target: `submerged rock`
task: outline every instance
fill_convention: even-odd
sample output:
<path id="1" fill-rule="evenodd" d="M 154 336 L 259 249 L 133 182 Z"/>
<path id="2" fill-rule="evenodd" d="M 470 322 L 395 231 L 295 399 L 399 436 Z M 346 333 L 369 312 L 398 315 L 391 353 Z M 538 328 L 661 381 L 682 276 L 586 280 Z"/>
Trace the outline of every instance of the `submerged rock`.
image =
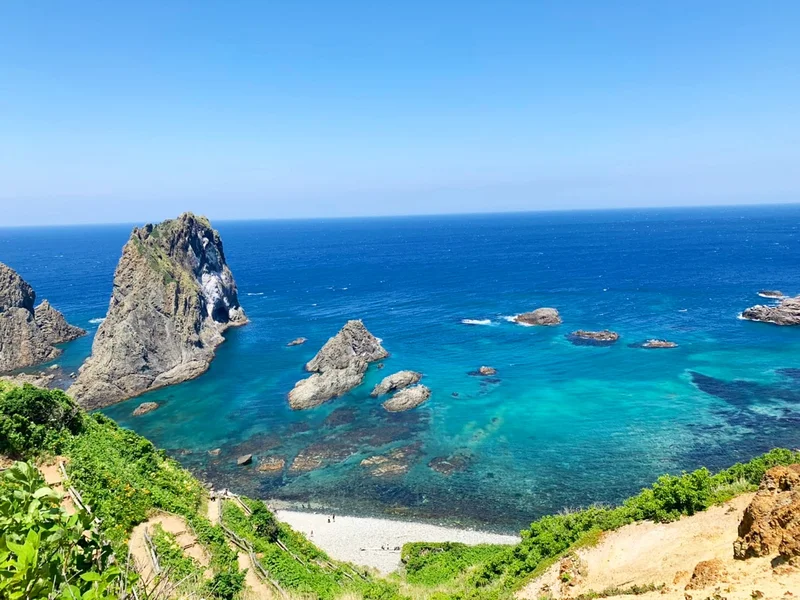
<path id="1" fill-rule="evenodd" d="M 772 555 L 777 552 L 786 560 L 800 555 L 800 464 L 786 466 L 777 466 L 770 469 L 764 474 L 757 493 L 744 513 L 738 529 L 738 538 L 733 544 L 734 558 L 741 559 Z"/>
<path id="2" fill-rule="evenodd" d="M 562 320 L 557 309 L 545 307 L 536 309 L 533 311 L 516 315 L 511 319 L 516 323 L 520 324 L 538 326 L 552 326 L 562 324 Z"/>
<path id="3" fill-rule="evenodd" d="M 317 354 L 306 366 L 306 370 L 314 374 L 309 377 L 299 381 L 289 393 L 289 404 L 292 409 L 301 410 L 315 407 L 335 397 L 341 396 L 361 383 L 369 363 L 388 357 L 388 352 L 382 347 L 379 340 L 369 332 L 360 320 L 350 320 L 334 337 L 330 338 Z"/>
<path id="4" fill-rule="evenodd" d="M 34 309 L 36 296 L 33 288 L 12 269 L 0 262 L 0 373 L 12 371 L 36 365 L 56 358 L 62 351 L 54 346 L 72 340 L 85 334 L 84 330 L 68 324 L 61 313 L 56 310 L 46 301 Z"/>
<path id="5" fill-rule="evenodd" d="M 304 344 L 307 340 L 308 339 L 304 337 L 300 337 L 290 341 L 286 346 L 291 347 L 300 345 Z"/>
<path id="6" fill-rule="evenodd" d="M 387 477 L 401 475 L 407 473 L 410 467 L 412 460 L 418 456 L 420 452 L 421 445 L 417 443 L 391 450 L 390 452 L 384 455 L 376 455 L 362 460 L 360 465 L 368 469 L 371 475 L 375 477 Z"/>
<path id="7" fill-rule="evenodd" d="M 409 387 L 403 389 L 394 394 L 391 398 L 383 403 L 383 407 L 390 412 L 400 412 L 413 409 L 430 399 L 431 393 L 430 389 L 420 384 Z"/>
<path id="8" fill-rule="evenodd" d="M 267 473 L 271 473 L 273 474 L 282 472 L 285 466 L 285 458 L 276 456 L 269 456 L 271 457 L 266 457 L 261 460 L 256 468 L 257 472 Z"/>
<path id="9" fill-rule="evenodd" d="M 155 402 L 146 402 L 141 404 L 132 412 L 133 416 L 140 416 L 146 414 L 155 410 L 159 408 L 159 404 Z"/>
<path id="10" fill-rule="evenodd" d="M 239 304 L 236 284 L 226 262 L 221 239 L 207 219 L 185 212 L 179 218 L 134 229 L 116 268 L 112 295 L 106 317 L 96 333 L 91 356 L 81 368 L 77 379 L 68 392 L 85 408 L 92 409 L 106 406 L 148 391 L 194 378 L 205 372 L 214 356 L 216 347 L 224 341 L 222 334 L 228 327 L 245 324 L 248 320 Z"/>
<path id="11" fill-rule="evenodd" d="M 779 304 L 774 306 L 758 305 L 748 308 L 742 313 L 742 318 L 749 320 L 775 324 L 785 326 L 793 326 L 800 325 L 800 296 L 790 298 L 783 298 Z"/>
<path id="12" fill-rule="evenodd" d="M 618 333 L 608 330 L 596 331 L 578 330 L 566 336 L 574 345 L 610 345 L 615 343 L 620 338 Z"/>
<path id="13" fill-rule="evenodd" d="M 386 377 L 378 384 L 374 388 L 371 393 L 371 397 L 377 397 L 384 394 L 407 387 L 420 381 L 422 374 L 414 371 L 404 370 L 393 374 Z"/>
<path id="14" fill-rule="evenodd" d="M 441 474 L 448 476 L 454 473 L 466 470 L 471 461 L 471 457 L 465 453 L 459 452 L 446 457 L 441 456 L 433 458 L 428 465 L 431 469 Z"/>

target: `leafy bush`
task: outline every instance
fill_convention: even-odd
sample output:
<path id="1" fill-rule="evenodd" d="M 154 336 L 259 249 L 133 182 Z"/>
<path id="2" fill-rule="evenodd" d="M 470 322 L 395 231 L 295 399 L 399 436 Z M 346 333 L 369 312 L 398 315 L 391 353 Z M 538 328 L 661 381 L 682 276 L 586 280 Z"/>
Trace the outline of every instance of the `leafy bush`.
<path id="1" fill-rule="evenodd" d="M 200 574 L 199 565 L 190 557 L 185 554 L 174 536 L 157 524 L 153 527 L 152 542 L 160 565 L 172 581 L 176 583 L 188 578 L 198 578 Z"/>
<path id="2" fill-rule="evenodd" d="M 259 502 L 253 505 L 250 520 L 254 531 L 256 535 L 269 541 L 273 542 L 278 539 L 279 531 L 278 523 L 270 510 L 262 503 Z"/>
<path id="3" fill-rule="evenodd" d="M 31 458 L 47 452 L 59 452 L 65 439 L 81 430 L 83 421 L 83 414 L 69 397 L 60 390 L 46 390 L 26 384 L 22 387 L 8 386 L 0 387 L 0 452 L 16 458 Z"/>
<path id="4" fill-rule="evenodd" d="M 113 565 L 113 552 L 109 545 L 101 541 L 90 514 L 79 512 L 69 517 L 59 504 L 61 496 L 46 486 L 37 469 L 26 463 L 17 463 L 4 473 L 0 490 L 0 599 L 47 599 L 56 597 L 95 600 L 116 598 L 119 591 L 127 584 L 119 568 Z"/>
<path id="5" fill-rule="evenodd" d="M 457 576 L 473 566 L 482 564 L 491 558 L 506 552 L 509 547 L 486 544 L 471 546 L 465 544 L 448 542 L 438 543 L 419 542 L 404 545 L 402 550 L 401 559 L 406 571 L 406 578 L 409 583 L 436 586 Z"/>

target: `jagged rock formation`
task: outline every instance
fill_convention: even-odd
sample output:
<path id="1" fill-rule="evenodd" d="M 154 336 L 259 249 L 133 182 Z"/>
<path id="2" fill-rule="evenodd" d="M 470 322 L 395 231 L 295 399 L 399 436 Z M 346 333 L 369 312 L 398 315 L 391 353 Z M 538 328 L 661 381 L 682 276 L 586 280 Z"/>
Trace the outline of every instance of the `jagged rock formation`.
<path id="1" fill-rule="evenodd" d="M 386 377 L 378 384 L 374 388 L 371 393 L 372 398 L 387 394 L 393 391 L 407 387 L 420 381 L 422 374 L 414 371 L 406 370 L 392 374 Z"/>
<path id="2" fill-rule="evenodd" d="M 567 336 L 575 345 L 610 345 L 615 343 L 620 338 L 618 333 L 608 330 L 596 331 L 578 330 Z"/>
<path id="3" fill-rule="evenodd" d="M 388 354 L 378 339 L 369 332 L 360 320 L 350 320 L 334 337 L 330 338 L 313 359 L 307 363 L 306 370 L 314 374 L 309 377 L 299 381 L 288 395 L 291 408 L 297 410 L 313 408 L 335 397 L 341 396 L 361 383 L 369 363 L 385 358 Z"/>
<path id="4" fill-rule="evenodd" d="M 562 320 L 557 309 L 544 307 L 536 309 L 533 311 L 516 315 L 512 320 L 519 324 L 538 326 L 552 326 L 561 324 Z"/>
<path id="5" fill-rule="evenodd" d="M 678 344 L 674 342 L 662 339 L 656 339 L 655 338 L 632 344 L 629 346 L 635 348 L 652 349 L 666 349 L 677 348 Z"/>
<path id="6" fill-rule="evenodd" d="M 151 390 L 197 377 L 207 369 L 214 356 L 215 349 L 223 340 L 222 334 L 228 327 L 247 323 L 246 316 L 239 304 L 235 281 L 225 259 L 221 239 L 207 219 L 185 212 L 179 218 L 134 229 L 118 263 L 108 312 L 95 337 L 91 356 L 81 368 L 77 380 L 68 392 L 85 408 L 90 409 L 106 406 Z"/>
<path id="7" fill-rule="evenodd" d="M 757 493 L 745 511 L 738 529 L 738 538 L 734 543 L 734 557 L 738 559 L 772 555 L 777 551 L 785 560 L 800 555 L 800 464 L 773 467 L 766 472 L 762 480 Z"/>
<path id="8" fill-rule="evenodd" d="M 404 388 L 397 392 L 388 400 L 383 403 L 383 407 L 390 412 L 400 412 L 413 409 L 430 399 L 431 393 L 430 389 L 423 385 L 419 384 Z"/>
<path id="9" fill-rule="evenodd" d="M 742 314 L 742 318 L 749 320 L 776 324 L 786 326 L 793 326 L 800 325 L 800 296 L 782 299 L 780 303 L 774 306 L 762 305 L 757 305 L 746 309 Z"/>
<path id="10" fill-rule="evenodd" d="M 14 270 L 0 262 L 0 373 L 33 366 L 56 358 L 62 351 L 54 346 L 72 340 L 87 333 L 80 328 L 69 325 L 61 313 L 56 310 L 46 301 L 34 309 L 35 291 Z"/>

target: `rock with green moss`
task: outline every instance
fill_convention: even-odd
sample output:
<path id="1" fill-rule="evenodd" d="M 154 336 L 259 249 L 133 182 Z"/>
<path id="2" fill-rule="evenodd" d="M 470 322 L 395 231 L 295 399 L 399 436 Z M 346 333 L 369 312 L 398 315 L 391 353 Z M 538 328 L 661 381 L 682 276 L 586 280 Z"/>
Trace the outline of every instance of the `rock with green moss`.
<path id="1" fill-rule="evenodd" d="M 206 218 L 185 213 L 176 219 L 134 229 L 117 266 L 108 312 L 95 337 L 91 356 L 82 367 L 69 392 L 86 409 L 103 407 L 146 392 L 197 377 L 207 369 L 227 327 L 247 323 L 245 313 L 239 304 L 236 284 L 225 259 L 221 238 Z"/>

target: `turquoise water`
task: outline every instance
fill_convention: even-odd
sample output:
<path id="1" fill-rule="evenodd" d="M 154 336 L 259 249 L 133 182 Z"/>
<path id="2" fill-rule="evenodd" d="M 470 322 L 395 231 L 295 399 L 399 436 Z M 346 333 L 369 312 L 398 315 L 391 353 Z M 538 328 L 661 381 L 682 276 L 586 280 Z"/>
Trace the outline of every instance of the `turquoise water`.
<path id="1" fill-rule="evenodd" d="M 761 300 L 755 292 L 765 288 L 800 294 L 800 206 L 757 208 L 586 212 L 487 216 L 272 222 L 217 222 L 250 324 L 229 332 L 210 370 L 203 377 L 108 408 L 107 414 L 153 440 L 191 469 L 217 484 L 259 496 L 322 504 L 340 513 L 398 514 L 513 530 L 546 512 L 597 502 L 618 502 L 666 471 L 728 465 L 776 446 L 800 446 L 800 360 L 800 330 L 740 321 L 737 313 Z M 0 259 L 16 269 L 76 324 L 96 330 L 91 320 L 105 315 L 115 265 L 131 227 L 0 229 Z M 302 365 L 350 318 L 361 318 L 391 353 L 382 371 L 372 366 L 363 385 L 347 396 L 305 413 L 289 411 L 285 394 L 303 374 Z M 368 393 L 380 378 L 399 369 L 420 370 L 434 395 L 424 407 L 398 415 L 388 415 Z M 282 457 L 289 463 L 303 450 L 327 457 L 324 466 L 312 472 L 267 474 L 234 464 L 239 454 Z M 359 464 L 364 457 L 415 444 L 418 450 L 406 475 L 377 479 Z M 540 306 L 558 307 L 565 325 L 551 328 L 525 328 L 506 321 L 504 317 Z M 610 347 L 574 346 L 564 335 L 575 329 L 611 328 L 621 334 L 620 342 Z M 75 369 L 90 351 L 90 339 L 70 343 L 60 364 Z M 454 455 L 463 456 L 464 470 L 446 476 L 428 467 L 433 458 Z M 678 342 L 678 349 L 650 351 L 629 346 L 655 336 Z M 160 402 L 160 410 L 133 419 L 131 411 L 143 400 Z M 467 374 L 483 364 L 497 368 L 497 376 L 483 379 Z M 305 346 L 287 348 L 284 344 L 300 335 L 310 339 Z M 490 322 L 484 325 L 463 324 L 464 319 Z"/>

